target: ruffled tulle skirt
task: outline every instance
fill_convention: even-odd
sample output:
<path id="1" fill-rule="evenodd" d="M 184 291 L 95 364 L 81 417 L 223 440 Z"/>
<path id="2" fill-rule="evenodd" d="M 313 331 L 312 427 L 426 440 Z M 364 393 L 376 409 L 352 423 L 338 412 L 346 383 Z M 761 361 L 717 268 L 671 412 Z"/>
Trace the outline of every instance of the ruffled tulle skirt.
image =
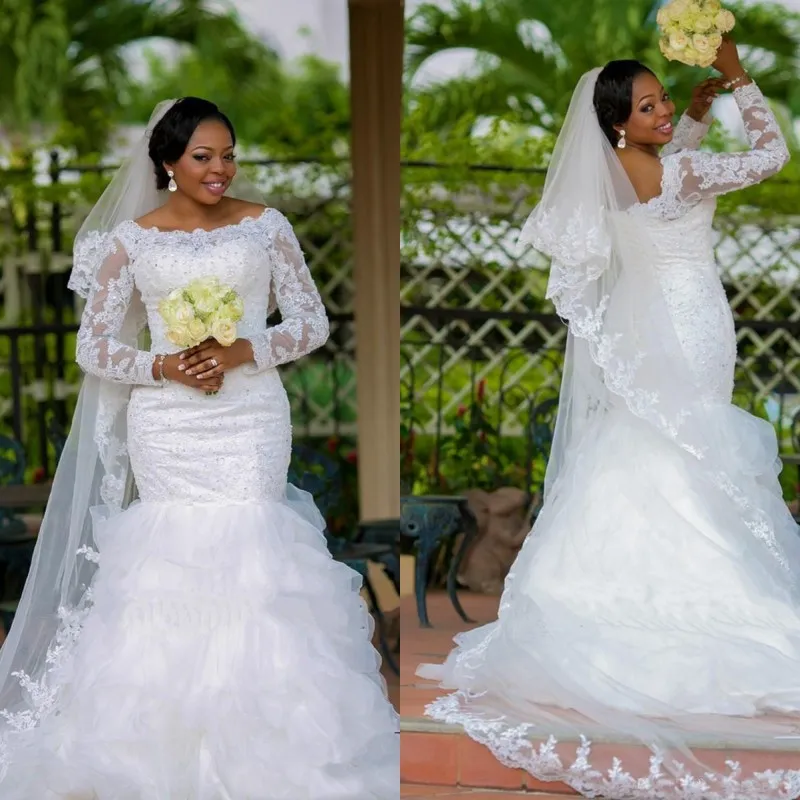
<path id="1" fill-rule="evenodd" d="M 800 734 L 800 614 L 795 578 L 800 563 L 783 570 L 759 531 L 743 529 L 735 504 L 716 502 L 698 472 L 697 461 L 624 410 L 609 414 L 588 446 L 573 454 L 512 568 L 496 622 L 460 635 L 445 665 L 422 665 L 418 674 L 458 691 L 432 704 L 427 711 L 433 718 L 461 725 L 508 764 L 525 767 L 542 778 L 564 780 L 592 796 L 631 798 L 753 798 L 794 796 L 730 780 L 726 789 L 720 774 L 708 777 L 687 751 L 695 741 L 742 743 L 742 747 L 781 748 Z M 740 477 L 740 501 L 763 510 L 782 539 L 798 531 L 782 500 L 776 472 L 777 450 L 772 426 L 735 408 L 720 406 L 712 420 L 731 447 L 730 471 Z M 685 763 L 684 785 L 677 768 L 659 784 L 647 774 L 654 764 L 613 763 L 623 752 L 612 743 L 638 741 L 662 754 L 659 769 L 673 760 Z M 531 742 L 545 743 L 550 736 L 575 742 L 571 752 L 577 766 L 571 773 L 569 760 L 557 767 L 549 750 L 539 757 Z M 581 749 L 581 738 L 605 743 L 602 756 Z M 800 773 L 789 773 L 772 781 L 796 780 L 800 791 Z M 616 786 L 608 782 L 615 769 L 619 775 Z M 584 773 L 599 770 L 591 781 Z"/>
<path id="2" fill-rule="evenodd" d="M 377 654 L 371 644 L 372 621 L 358 592 L 360 576 L 329 556 L 321 530 L 285 502 L 191 505 L 141 502 L 97 526 L 99 567 L 92 589 L 93 602 L 74 649 L 53 675 L 59 686 L 56 705 L 37 728 L 11 737 L 12 764 L 2 784 L 2 800 L 393 800 L 399 793 L 399 740 L 396 715 L 386 698 Z"/>

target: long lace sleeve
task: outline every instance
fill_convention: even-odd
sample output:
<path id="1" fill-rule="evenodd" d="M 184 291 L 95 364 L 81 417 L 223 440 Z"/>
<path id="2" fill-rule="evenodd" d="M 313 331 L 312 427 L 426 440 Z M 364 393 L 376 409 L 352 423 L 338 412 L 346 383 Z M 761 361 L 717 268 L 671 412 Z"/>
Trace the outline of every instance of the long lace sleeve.
<path id="1" fill-rule="evenodd" d="M 740 153 L 715 153 L 696 151 L 682 152 L 666 157 L 663 161 L 664 174 L 662 183 L 665 194 L 674 196 L 682 205 L 690 205 L 704 199 L 753 185 L 778 172 L 789 161 L 789 150 L 776 120 L 759 88 L 753 83 L 735 89 L 734 96 L 741 112 L 748 141 L 751 149 Z"/>
<path id="2" fill-rule="evenodd" d="M 285 217 L 275 233 L 270 245 L 272 284 L 270 298 L 280 310 L 282 319 L 280 323 L 251 337 L 255 366 L 247 367 L 248 372 L 255 373 L 296 360 L 322 346 L 327 340 L 329 333 L 328 318 L 320 296 L 307 266 L 299 242 Z"/>
<path id="3" fill-rule="evenodd" d="M 687 150 L 695 150 L 700 146 L 710 127 L 712 119 L 709 111 L 701 121 L 697 121 L 684 112 L 675 128 L 672 141 L 663 147 L 661 151 L 661 157 Z"/>
<path id="4" fill-rule="evenodd" d="M 127 251 L 119 239 L 113 239 L 91 288 L 83 314 L 77 338 L 76 361 L 85 372 L 119 383 L 153 385 L 157 383 L 152 374 L 154 355 L 123 343 L 119 338 L 135 288 Z"/>

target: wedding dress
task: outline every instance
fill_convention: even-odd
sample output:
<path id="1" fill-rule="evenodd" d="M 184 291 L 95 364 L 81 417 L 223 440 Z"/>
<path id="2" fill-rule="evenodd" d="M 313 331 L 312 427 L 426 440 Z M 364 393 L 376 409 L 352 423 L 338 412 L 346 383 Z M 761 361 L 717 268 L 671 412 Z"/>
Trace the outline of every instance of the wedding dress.
<path id="1" fill-rule="evenodd" d="M 569 446 L 559 455 L 540 516 L 509 573 L 496 622 L 459 635 L 444 665 L 422 665 L 417 673 L 456 691 L 433 702 L 426 712 L 435 719 L 460 725 L 508 766 L 523 768 L 542 779 L 564 781 L 591 798 L 791 798 L 800 796 L 800 760 L 794 752 L 771 775 L 716 762 L 702 747 L 725 741 L 730 748 L 800 749 L 800 653 L 799 532 L 781 497 L 777 441 L 771 425 L 731 405 L 737 348 L 733 317 L 714 259 L 712 227 L 716 196 L 760 181 L 782 168 L 789 154 L 772 113 L 755 83 L 735 90 L 751 149 L 738 155 L 697 151 L 708 125 L 683 117 L 663 155 L 662 193 L 647 203 L 633 202 L 616 215 L 617 245 L 630 248 L 612 290 L 590 305 L 587 289 L 600 273 L 554 270 L 549 292 L 570 324 L 568 391 L 562 390 L 560 411 Z M 603 251 L 587 245 L 579 223 L 565 238 L 571 252 L 559 252 L 553 227 L 569 232 L 570 220 L 558 220 L 545 209 L 533 222 L 532 243 L 562 264 L 589 263 L 591 256 L 574 257 L 575 250 Z M 580 410 L 579 349 L 585 345 L 593 367 L 602 366 L 602 389 Z M 653 758 L 637 759 L 619 745 L 638 741 L 651 748 Z M 589 117 L 592 78 L 577 92 Z M 564 147 L 558 169 L 568 169 L 569 147 Z M 580 374 L 591 385 L 589 368 Z"/>
<path id="2" fill-rule="evenodd" d="M 286 491 L 291 448 L 290 407 L 277 367 L 309 353 L 327 340 L 328 320 L 290 224 L 280 212 L 268 208 L 261 216 L 212 230 L 163 232 L 128 221 L 90 243 L 94 256 L 104 255 L 78 334 L 77 360 L 86 372 L 101 378 L 104 386 L 132 385 L 127 414 L 127 448 L 139 498 L 123 512 L 95 521 L 95 548 L 82 552 L 99 566 L 91 588 L 91 604 L 65 647 L 55 647 L 46 679 L 30 687 L 35 710 L 12 713 L 0 796 L 5 800 L 388 800 L 399 795 L 397 716 L 386 698 L 377 654 L 370 642 L 371 619 L 359 594 L 360 576 L 330 556 L 321 529 L 323 522 L 308 499 Z M 227 372 L 220 392 L 213 397 L 178 383 L 156 384 L 152 376 L 153 353 L 174 353 L 157 308 L 161 299 L 193 278 L 213 276 L 234 289 L 244 301 L 244 316 L 237 331 L 252 342 L 256 363 Z M 144 304 L 152 343 L 148 351 L 121 342 L 123 322 L 135 296 Z M 265 327 L 270 295 L 281 310 L 283 322 Z"/>

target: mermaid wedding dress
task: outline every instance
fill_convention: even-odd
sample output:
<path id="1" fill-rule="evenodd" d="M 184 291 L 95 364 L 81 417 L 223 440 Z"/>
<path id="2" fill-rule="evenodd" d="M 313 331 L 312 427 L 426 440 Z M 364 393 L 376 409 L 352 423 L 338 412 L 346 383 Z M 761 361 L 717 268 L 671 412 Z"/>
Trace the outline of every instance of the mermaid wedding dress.
<path id="1" fill-rule="evenodd" d="M 630 204 L 615 223 L 633 252 L 612 291 L 585 317 L 573 313 L 578 303 L 559 305 L 577 284 L 551 274 L 551 290 L 573 333 L 570 349 L 588 341 L 594 364 L 601 366 L 610 399 L 600 411 L 592 402 L 569 419 L 573 439 L 547 492 L 544 507 L 508 576 L 497 621 L 462 634 L 444 665 L 422 665 L 417 673 L 456 691 L 433 702 L 426 711 L 434 719 L 460 725 L 508 766 L 521 767 L 542 779 L 564 781 L 591 798 L 791 798 L 800 796 L 800 757 L 788 755 L 772 774 L 716 763 L 700 742 L 779 749 L 800 747 L 800 619 L 798 530 L 781 497 L 777 440 L 771 425 L 731 405 L 737 348 L 731 310 L 714 260 L 712 230 L 715 196 L 756 183 L 781 169 L 789 155 L 775 119 L 754 83 L 734 91 L 752 149 L 741 154 L 714 154 L 696 150 L 708 126 L 683 117 L 669 148 L 663 151 L 662 193 L 650 202 Z M 562 264 L 571 258 L 547 241 L 552 219 L 531 240 Z M 652 757 L 638 758 L 620 744 L 636 740 L 650 748 Z M 681 386 L 676 378 L 678 361 L 688 367 Z M 674 359 L 665 340 L 677 339 Z M 629 360 L 608 357 L 622 348 Z M 562 390 L 562 404 L 576 401 Z M 572 252 L 581 246 L 572 233 Z"/>
<path id="2" fill-rule="evenodd" d="M 93 247 L 107 253 L 88 301 L 78 337 L 77 358 L 84 370 L 103 379 L 105 386 L 133 385 L 127 412 L 127 447 L 139 498 L 123 512 L 95 522 L 95 548 L 86 548 L 85 557 L 98 563 L 89 606 L 75 635 L 53 650 L 46 681 L 28 687 L 36 710 L 11 714 L 12 732 L 5 737 L 2 800 L 391 800 L 399 795 L 398 725 L 379 672 L 379 657 L 370 643 L 371 619 L 359 594 L 360 576 L 330 557 L 314 505 L 286 486 L 291 450 L 290 405 L 276 368 L 321 346 L 329 335 L 326 315 L 292 229 L 283 214 L 268 208 L 261 216 L 210 231 L 163 232 L 126 221 Z M 156 384 L 152 377 L 153 354 L 174 352 L 157 309 L 160 299 L 193 278 L 215 276 L 239 293 L 246 309 L 238 333 L 252 341 L 256 363 L 227 372 L 223 388 L 214 397 L 176 383 Z M 128 346 L 118 338 L 134 294 L 145 306 L 152 343 L 150 352 Z M 270 295 L 282 311 L 282 324 L 265 328 Z"/>

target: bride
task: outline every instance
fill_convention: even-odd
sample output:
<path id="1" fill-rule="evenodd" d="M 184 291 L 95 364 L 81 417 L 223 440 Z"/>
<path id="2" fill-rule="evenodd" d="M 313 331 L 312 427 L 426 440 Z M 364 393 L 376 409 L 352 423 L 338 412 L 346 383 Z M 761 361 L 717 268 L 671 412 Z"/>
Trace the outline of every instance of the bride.
<path id="1" fill-rule="evenodd" d="M 708 125 L 697 103 L 672 131 L 673 103 L 657 78 L 639 62 L 616 61 L 586 74 L 578 84 L 548 172 L 542 199 L 526 224 L 522 239 L 552 258 L 548 295 L 569 326 L 564 378 L 543 509 L 508 576 L 497 621 L 456 637 L 457 646 L 443 665 L 422 665 L 417 673 L 456 691 L 433 702 L 426 712 L 435 719 L 460 725 L 507 766 L 524 768 L 540 779 L 564 781 L 586 796 L 613 798 L 795 798 L 800 790 L 800 536 L 780 494 L 777 441 L 772 426 L 731 405 L 736 354 L 735 324 L 713 258 L 712 222 L 716 196 L 757 183 L 779 171 L 788 159 L 788 149 L 764 97 L 742 68 L 733 42 L 725 41 L 714 64 L 723 77 L 700 86 L 706 109 L 724 81 L 738 103 L 749 143 L 746 153 L 713 153 L 697 150 Z M 765 761 L 724 764 L 724 750 L 787 751 Z"/>
<path id="2" fill-rule="evenodd" d="M 385 693 L 357 574 L 329 557 L 314 501 L 285 483 L 291 452 L 290 407 L 277 368 L 323 345 L 329 333 L 326 314 L 289 222 L 280 212 L 257 203 L 258 192 L 236 172 L 232 123 L 211 103 L 194 97 L 159 104 L 144 136 L 77 234 L 71 287 L 87 301 L 78 336 L 77 361 L 87 373 L 15 621 L 0 654 L 0 796 L 5 800 L 384 800 L 397 797 L 399 778 L 397 719 Z M 158 303 L 194 278 L 216 278 L 237 293 L 245 309 L 235 343 L 223 348 L 214 338 L 186 352 L 170 343 Z M 282 323 L 267 328 L 265 319 L 273 305 L 281 310 Z M 147 349 L 136 344 L 145 326 L 152 342 Z"/>

